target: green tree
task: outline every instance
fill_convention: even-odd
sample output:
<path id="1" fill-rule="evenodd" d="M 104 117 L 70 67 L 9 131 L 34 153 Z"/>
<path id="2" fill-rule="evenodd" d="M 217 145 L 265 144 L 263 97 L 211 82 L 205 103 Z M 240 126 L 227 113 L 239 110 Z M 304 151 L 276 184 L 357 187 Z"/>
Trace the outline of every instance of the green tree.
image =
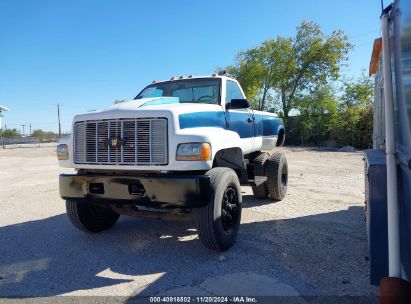
<path id="1" fill-rule="evenodd" d="M 52 140 L 57 138 L 57 134 L 53 132 L 48 131 L 44 131 L 40 129 L 36 129 L 32 131 L 32 136 L 37 138 L 41 141 L 47 141 Z"/>
<path id="2" fill-rule="evenodd" d="M 341 106 L 346 109 L 351 107 L 360 108 L 368 108 L 372 107 L 373 103 L 374 95 L 374 82 L 372 78 L 368 76 L 363 72 L 362 76 L 356 79 L 353 79 L 343 82 L 343 91 L 344 93 L 341 99 Z"/>
<path id="3" fill-rule="evenodd" d="M 334 88 L 330 85 L 322 85 L 315 88 L 308 94 L 296 96 L 295 101 L 295 106 L 298 110 L 300 114 L 295 127 L 297 134 L 293 136 L 300 138 L 303 142 L 314 143 L 319 143 L 323 141 L 328 140 L 332 127 L 337 115 L 338 100 L 334 91 Z"/>
<path id="4" fill-rule="evenodd" d="M 289 58 L 289 62 L 284 65 L 284 70 L 281 71 L 281 80 L 276 88 L 280 93 L 283 113 L 286 120 L 289 112 L 294 106 L 294 101 L 296 94 L 300 94 L 315 87 L 326 83 L 330 80 L 336 80 L 339 76 L 340 67 L 347 59 L 348 52 L 351 48 L 346 35 L 341 31 L 333 31 L 331 35 L 324 35 L 321 31 L 319 26 L 312 22 L 303 22 L 297 29 L 296 35 L 292 40 L 293 46 Z"/>
<path id="5" fill-rule="evenodd" d="M 277 37 L 277 40 L 269 39 L 263 42 L 260 46 L 244 51 L 240 51 L 236 56 L 234 65 L 224 68 L 228 73 L 236 78 L 240 82 L 247 97 L 252 103 L 255 109 L 263 110 L 268 108 L 267 101 L 273 100 L 274 89 L 278 84 L 283 67 L 288 61 L 286 56 L 290 51 L 292 46 L 292 42 L 290 38 Z"/>
<path id="6" fill-rule="evenodd" d="M 334 121 L 332 128 L 332 132 L 331 136 L 342 145 L 349 145 L 362 148 L 367 148 L 371 146 L 372 142 L 373 115 L 374 84 L 373 79 L 363 74 L 361 77 L 343 82 L 343 93 L 340 99 L 338 115 Z"/>
<path id="7" fill-rule="evenodd" d="M 0 130 L 0 137 L 9 138 L 17 137 L 21 137 L 21 136 L 17 130 L 15 129 L 3 129 L 5 130 Z"/>
<path id="8" fill-rule="evenodd" d="M 255 75 L 257 74 L 255 70 L 256 66 L 249 63 L 244 58 L 245 54 L 243 52 L 239 52 L 236 56 L 234 65 L 228 66 L 224 68 L 217 68 L 217 72 L 224 70 L 225 72 L 239 81 L 247 98 L 251 104 L 252 108 L 259 109 L 258 104 L 258 95 L 260 87 L 260 83 L 256 80 Z"/>
<path id="9" fill-rule="evenodd" d="M 342 31 L 334 31 L 329 35 L 325 35 L 317 24 L 313 22 L 302 22 L 298 28 L 295 36 L 290 38 L 278 37 L 274 39 L 268 39 L 259 46 L 239 53 L 236 58 L 234 65 L 227 68 L 241 83 L 245 92 L 252 94 L 247 97 L 258 101 L 257 109 L 267 109 L 266 99 L 270 96 L 276 95 L 284 118 L 287 120 L 290 110 L 294 109 L 297 97 L 308 93 L 321 85 L 338 78 L 341 67 L 347 59 L 347 54 L 351 47 L 347 37 Z"/>
<path id="10" fill-rule="evenodd" d="M 43 138 L 44 138 L 46 133 L 46 132 L 40 129 L 36 129 L 32 131 L 32 136 L 35 137 L 40 138 L 38 139 Z"/>

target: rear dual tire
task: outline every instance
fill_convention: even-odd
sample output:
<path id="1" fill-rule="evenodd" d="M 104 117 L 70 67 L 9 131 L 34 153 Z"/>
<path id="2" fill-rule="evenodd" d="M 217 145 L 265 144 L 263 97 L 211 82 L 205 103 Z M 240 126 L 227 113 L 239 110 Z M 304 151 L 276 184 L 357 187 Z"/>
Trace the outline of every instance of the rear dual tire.
<path id="1" fill-rule="evenodd" d="M 270 157 L 270 154 L 266 152 L 261 152 L 254 160 L 254 176 L 265 176 L 265 167 L 264 167 L 267 161 Z M 257 186 L 253 186 L 252 190 L 255 197 L 261 199 L 265 199 L 269 197 L 268 190 L 266 184 L 266 182 L 263 183 Z"/>
<path id="2" fill-rule="evenodd" d="M 275 201 L 281 201 L 285 196 L 287 191 L 288 179 L 288 165 L 286 157 L 284 153 L 275 152 L 270 155 L 266 152 L 262 152 L 254 159 L 254 176 L 266 176 L 267 178 L 266 182 L 263 183 L 258 186 L 253 187 L 253 193 L 256 198 L 265 199 L 269 198 Z"/>

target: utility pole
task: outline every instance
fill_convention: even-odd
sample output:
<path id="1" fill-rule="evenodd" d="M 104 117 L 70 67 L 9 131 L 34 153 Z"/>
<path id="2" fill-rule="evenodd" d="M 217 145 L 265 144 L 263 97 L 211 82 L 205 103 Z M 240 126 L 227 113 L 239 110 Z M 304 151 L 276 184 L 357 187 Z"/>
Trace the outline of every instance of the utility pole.
<path id="1" fill-rule="evenodd" d="M 21 125 L 22 127 L 22 131 L 23 129 L 22 133 L 23 137 L 25 133 L 25 126 L 27 125 L 23 124 Z"/>
<path id="2" fill-rule="evenodd" d="M 58 103 L 57 102 L 57 107 L 58 123 L 58 131 L 59 131 L 58 136 L 59 140 L 61 137 L 61 129 L 60 114 L 60 106 L 62 106 Z"/>
<path id="3" fill-rule="evenodd" d="M 30 122 L 29 128 L 30 132 L 29 130 L 29 136 L 31 136 L 32 132 L 32 126 Z"/>

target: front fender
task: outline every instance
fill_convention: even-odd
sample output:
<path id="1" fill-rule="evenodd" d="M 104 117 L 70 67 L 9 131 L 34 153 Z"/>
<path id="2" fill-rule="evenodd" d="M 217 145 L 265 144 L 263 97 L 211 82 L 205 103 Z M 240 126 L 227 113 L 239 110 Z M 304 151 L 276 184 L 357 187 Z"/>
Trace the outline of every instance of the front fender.
<path id="1" fill-rule="evenodd" d="M 189 137 L 193 136 L 197 137 L 202 138 L 204 142 L 210 143 L 212 148 L 212 155 L 213 159 L 217 152 L 224 149 L 233 148 L 238 148 L 242 150 L 241 143 L 241 139 L 238 133 L 228 130 L 220 128 L 214 127 L 205 127 L 203 128 L 198 128 L 184 129 L 180 130 L 179 135 L 184 135 L 181 137 Z"/>

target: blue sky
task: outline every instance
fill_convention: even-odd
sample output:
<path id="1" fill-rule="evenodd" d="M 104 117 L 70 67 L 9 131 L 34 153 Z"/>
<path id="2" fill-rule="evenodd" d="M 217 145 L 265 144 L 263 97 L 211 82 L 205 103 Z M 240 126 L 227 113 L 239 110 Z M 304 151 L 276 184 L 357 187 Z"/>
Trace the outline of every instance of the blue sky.
<path id="1" fill-rule="evenodd" d="M 146 85 L 155 79 L 163 80 L 175 75 L 209 75 L 218 67 L 231 64 L 236 53 L 240 50 L 256 46 L 266 39 L 277 35 L 292 36 L 302 20 L 317 21 L 325 33 L 329 33 L 334 29 L 343 29 L 356 47 L 350 54 L 349 67 L 344 69 L 343 74 L 349 77 L 361 75 L 361 69 L 368 68 L 374 38 L 379 37 L 380 0 L 309 1 L 295 0 L 282 1 L 266 0 L 243 1 L 223 0 L 196 1 L 190 0 L 158 1 L 92 0 L 34 0 L 30 1 L 14 0 L 0 0 L 0 104 L 9 108 L 10 112 L 4 113 L 3 123 L 9 128 L 22 129 L 21 124 L 32 125 L 33 129 L 57 131 L 56 102 L 63 104 L 61 110 L 62 130 L 70 131 L 72 117 L 77 114 L 109 105 L 116 99 L 131 99 Z"/>

